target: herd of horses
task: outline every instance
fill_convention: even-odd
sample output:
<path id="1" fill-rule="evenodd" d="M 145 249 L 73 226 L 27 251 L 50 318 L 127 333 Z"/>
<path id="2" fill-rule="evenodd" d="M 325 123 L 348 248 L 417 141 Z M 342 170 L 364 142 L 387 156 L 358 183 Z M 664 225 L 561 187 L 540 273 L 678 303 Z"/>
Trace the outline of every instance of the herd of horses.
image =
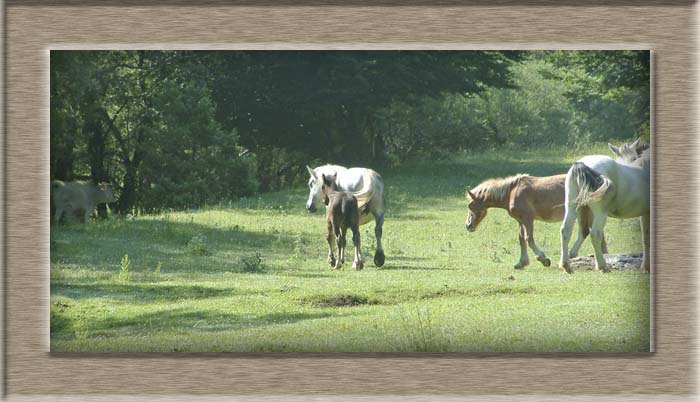
<path id="1" fill-rule="evenodd" d="M 551 261 L 534 241 L 534 221 L 563 222 L 561 229 L 561 250 L 560 269 L 573 274 L 569 259 L 576 256 L 586 237 L 590 235 L 595 254 L 595 269 L 607 272 L 609 268 L 604 258 L 607 248 L 604 236 L 604 228 L 608 217 L 640 219 L 644 252 L 641 271 L 650 272 L 650 166 L 651 148 L 638 140 L 618 147 L 608 144 L 616 159 L 603 155 L 587 155 L 575 162 L 565 174 L 543 177 L 520 174 L 504 178 L 486 180 L 467 192 L 468 204 L 467 231 L 474 232 L 486 215 L 489 208 L 504 208 L 519 224 L 520 259 L 513 268 L 521 269 L 529 265 L 528 246 L 544 266 L 551 266 Z M 347 229 L 352 230 L 355 255 L 353 267 L 358 270 L 363 268 L 360 244 L 359 226 L 374 220 L 377 246 L 374 258 L 375 266 L 380 267 L 386 262 L 382 246 L 382 228 L 385 215 L 382 178 L 377 172 L 366 168 L 347 168 L 336 165 L 325 165 L 313 169 L 307 166 L 310 176 L 308 183 L 309 195 L 306 206 L 308 212 L 315 212 L 322 203 L 326 205 L 328 260 L 333 268 L 339 269 L 344 261 Z M 569 251 L 569 247 L 574 221 L 578 221 L 578 237 Z M 334 246 L 338 247 L 338 259 L 334 255 Z"/>

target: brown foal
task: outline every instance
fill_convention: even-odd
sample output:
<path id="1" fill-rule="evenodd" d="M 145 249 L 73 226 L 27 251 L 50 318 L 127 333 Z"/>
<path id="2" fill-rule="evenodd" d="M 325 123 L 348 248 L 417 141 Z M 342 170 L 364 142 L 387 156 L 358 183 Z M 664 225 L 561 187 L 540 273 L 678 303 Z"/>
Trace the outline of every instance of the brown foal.
<path id="1" fill-rule="evenodd" d="M 327 206 L 326 216 L 327 226 L 327 239 L 329 246 L 328 260 L 331 266 L 335 269 L 339 269 L 344 262 L 346 243 L 346 235 L 348 227 L 353 234 L 353 244 L 355 248 L 355 256 L 353 264 L 353 268 L 357 270 L 363 269 L 363 261 L 361 255 L 360 233 L 359 229 L 360 219 L 360 213 L 357 200 L 352 193 L 339 191 L 336 182 L 336 175 L 328 175 L 322 174 L 323 185 L 322 189 L 324 196 L 324 202 Z M 333 254 L 333 238 L 338 245 L 338 259 L 336 260 Z"/>
<path id="2" fill-rule="evenodd" d="M 534 220 L 549 222 L 558 222 L 563 220 L 565 210 L 564 205 L 566 174 L 543 177 L 538 177 L 520 174 L 503 179 L 501 178 L 487 180 L 467 192 L 471 199 L 468 205 L 469 213 L 466 223 L 466 227 L 469 232 L 474 232 L 485 216 L 489 208 L 499 208 L 507 210 L 511 217 L 518 221 L 520 229 L 519 240 L 521 251 L 520 259 L 514 268 L 521 269 L 530 264 L 527 250 L 528 244 L 539 260 L 544 266 L 550 266 L 551 261 L 535 243 L 533 231 L 534 227 Z M 582 207 L 579 220 L 579 236 L 569 252 L 570 257 L 576 256 L 584 240 L 590 234 L 591 214 L 587 207 Z M 607 254 L 606 240 L 603 240 L 603 248 Z"/>

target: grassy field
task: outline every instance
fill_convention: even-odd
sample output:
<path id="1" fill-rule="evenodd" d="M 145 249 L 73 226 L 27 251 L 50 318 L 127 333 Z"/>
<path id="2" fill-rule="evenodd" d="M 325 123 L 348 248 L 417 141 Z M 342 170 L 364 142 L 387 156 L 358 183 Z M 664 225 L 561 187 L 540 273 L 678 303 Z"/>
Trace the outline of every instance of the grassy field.
<path id="1" fill-rule="evenodd" d="M 355 272 L 347 261 L 344 270 L 332 271 L 327 264 L 323 213 L 309 214 L 304 210 L 307 193 L 303 185 L 291 192 L 272 193 L 214 208 L 51 228 L 51 351 L 127 351 L 283 351 L 463 351 L 467 352 L 604 351 L 648 351 L 650 347 L 650 308 L 649 275 L 633 271 L 597 272 L 581 270 L 570 276 L 558 270 L 559 224 L 535 223 L 535 238 L 554 264 L 543 268 L 530 253 L 531 265 L 522 271 L 511 268 L 518 259 L 517 224 L 502 210 L 491 210 L 475 233 L 465 232 L 466 212 L 464 190 L 486 178 L 524 172 L 539 176 L 564 172 L 579 154 L 609 152 L 602 145 L 572 152 L 555 149 L 523 153 L 510 152 L 467 154 L 449 161 L 418 163 L 382 172 L 386 187 L 387 211 L 383 240 L 388 262 L 380 269 L 371 264 L 374 247 L 374 223 L 361 227 L 366 270 Z M 605 232 L 611 253 L 641 251 L 638 221 L 609 219 Z M 593 254 L 588 239 L 580 255 Z"/>

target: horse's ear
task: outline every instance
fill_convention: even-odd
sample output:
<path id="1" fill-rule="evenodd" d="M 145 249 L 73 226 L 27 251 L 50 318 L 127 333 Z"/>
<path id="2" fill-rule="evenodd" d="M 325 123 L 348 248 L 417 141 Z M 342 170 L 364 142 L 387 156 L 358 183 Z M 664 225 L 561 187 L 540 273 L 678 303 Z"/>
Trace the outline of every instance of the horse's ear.
<path id="1" fill-rule="evenodd" d="M 641 139 L 642 138 L 637 138 L 631 145 L 632 148 L 636 150 L 640 143 Z"/>
<path id="2" fill-rule="evenodd" d="M 619 156 L 619 148 L 615 146 L 610 143 L 608 143 L 608 146 L 611 151 L 616 155 Z"/>
<path id="3" fill-rule="evenodd" d="M 472 193 L 469 189 L 466 189 L 467 193 L 472 200 L 477 200 L 477 199 L 476 195 Z"/>
<path id="4" fill-rule="evenodd" d="M 312 169 L 307 165 L 306 166 L 306 167 L 311 176 L 315 179 L 319 179 L 318 178 L 314 170 Z"/>

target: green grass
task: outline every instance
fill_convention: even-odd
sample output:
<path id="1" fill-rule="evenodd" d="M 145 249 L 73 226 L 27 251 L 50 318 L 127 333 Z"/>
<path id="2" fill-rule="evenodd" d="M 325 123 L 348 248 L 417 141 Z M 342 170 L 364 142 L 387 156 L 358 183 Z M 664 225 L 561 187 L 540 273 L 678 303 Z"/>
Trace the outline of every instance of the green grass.
<path id="1" fill-rule="evenodd" d="M 325 223 L 322 213 L 309 214 L 303 210 L 307 195 L 303 186 L 290 192 L 271 193 L 216 208 L 142 216 L 132 220 L 118 219 L 51 228 L 51 351 L 125 351 L 255 352 L 264 351 L 403 351 L 530 352 L 555 351 L 580 352 L 644 352 L 650 349 L 650 308 L 649 275 L 634 271 L 597 272 L 581 270 L 570 276 L 558 270 L 559 224 L 535 223 L 535 238 L 554 263 L 546 269 L 531 255 L 531 265 L 519 272 L 512 268 L 519 255 L 516 223 L 502 210 L 491 210 L 475 234 L 466 232 L 464 190 L 486 178 L 524 172 L 539 176 L 564 172 L 577 155 L 608 152 L 601 145 L 568 153 L 556 148 L 524 153 L 510 151 L 467 154 L 449 161 L 416 163 L 383 172 L 388 206 L 383 240 L 387 258 L 386 266 L 377 269 L 371 262 L 375 244 L 373 223 L 361 228 L 366 270 L 354 272 L 347 261 L 344 270 L 332 271 L 326 261 Z M 611 253 L 642 250 L 637 220 L 608 220 L 606 235 Z M 589 240 L 580 254 L 593 254 Z"/>

